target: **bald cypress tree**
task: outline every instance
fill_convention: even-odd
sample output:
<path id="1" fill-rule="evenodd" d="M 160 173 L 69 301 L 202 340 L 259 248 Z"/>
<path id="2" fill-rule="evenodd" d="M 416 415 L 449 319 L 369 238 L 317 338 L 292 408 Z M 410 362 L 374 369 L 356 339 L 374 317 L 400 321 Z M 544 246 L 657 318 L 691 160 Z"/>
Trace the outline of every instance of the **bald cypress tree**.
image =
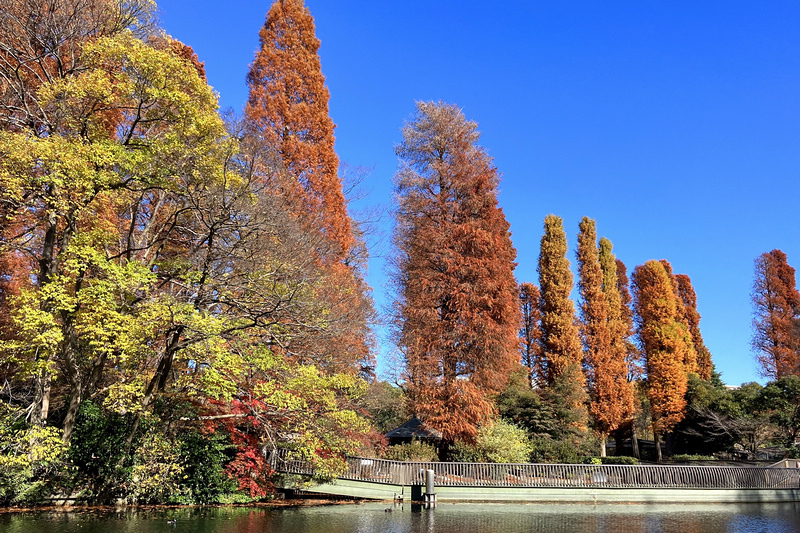
<path id="1" fill-rule="evenodd" d="M 329 94 L 322 71 L 318 51 L 321 43 L 316 36 L 313 17 L 302 0 L 274 0 L 260 34 L 260 47 L 247 75 L 249 94 L 245 115 L 250 127 L 276 155 L 297 187 L 287 193 L 297 197 L 305 216 L 312 217 L 334 245 L 333 254 L 341 259 L 348 254 L 355 243 L 338 172 L 339 161 L 334 149 L 334 124 L 329 115 Z"/>
<path id="2" fill-rule="evenodd" d="M 420 102 L 412 119 L 403 129 L 403 139 L 396 151 L 402 162 L 395 177 L 397 216 L 394 238 L 397 249 L 395 260 L 397 291 L 395 318 L 397 341 L 406 359 L 406 376 L 411 407 L 428 425 L 441 431 L 447 441 L 474 439 L 478 426 L 494 417 L 493 398 L 504 386 L 512 369 L 519 365 L 518 334 L 520 319 L 517 285 L 513 275 L 516 252 L 511 242 L 508 222 L 497 203 L 498 174 L 488 154 L 478 144 L 479 134 L 475 123 L 467 120 L 459 108 L 445 103 Z"/>
<path id="3" fill-rule="evenodd" d="M 790 375 L 800 375 L 800 340 L 797 335 L 796 320 L 800 311 L 800 294 L 796 286 L 795 269 L 788 264 L 786 254 L 780 250 L 776 249 L 759 256 L 755 262 L 755 275 L 751 297 L 754 311 L 752 344 L 763 375 L 770 378 L 780 378 Z"/>
<path id="4" fill-rule="evenodd" d="M 583 355 L 574 304 L 570 297 L 573 279 L 567 254 L 567 241 L 562 219 L 550 213 L 545 219 L 538 268 L 541 296 L 541 319 L 543 372 L 551 395 L 556 395 L 555 401 L 560 409 L 559 417 L 564 426 L 580 432 L 586 430 L 587 416 L 585 405 L 586 395 L 585 391 L 586 379 L 581 367 Z"/>
<path id="5" fill-rule="evenodd" d="M 316 258 L 323 267 L 325 277 L 315 284 L 314 300 L 322 304 L 329 318 L 329 327 L 320 329 L 302 346 L 282 347 L 289 353 L 303 353 L 305 359 L 332 371 L 360 371 L 369 376 L 374 368 L 369 327 L 374 314 L 369 288 L 364 279 L 364 246 L 354 233 L 338 173 L 339 160 L 334 150 L 334 124 L 329 114 L 329 95 L 318 54 L 320 43 L 316 36 L 313 17 L 302 0 L 274 0 L 259 35 L 260 45 L 247 77 L 249 96 L 245 111 L 245 128 L 247 143 L 259 149 L 250 149 L 253 172 L 267 183 L 261 193 L 281 195 L 309 234 L 323 234 L 316 249 Z"/>
<path id="6" fill-rule="evenodd" d="M 606 455 L 605 443 L 607 436 L 633 415 L 633 400 L 632 385 L 628 380 L 625 341 L 625 328 L 621 316 L 621 302 L 617 286 L 616 268 L 610 242 L 603 237 L 598 250 L 595 222 L 585 216 L 580 225 L 577 253 L 580 277 L 579 286 L 582 302 L 582 333 L 585 350 L 585 357 L 591 401 L 589 409 L 600 437 L 601 457 Z"/>
<path id="7" fill-rule="evenodd" d="M 700 378 L 706 380 L 710 380 L 713 370 L 713 365 L 710 351 L 705 345 L 700 329 L 699 324 L 701 318 L 697 309 L 697 296 L 690 279 L 688 275 L 678 273 L 675 277 L 679 296 L 684 308 L 684 316 L 691 335 L 694 349 L 696 353 L 696 364 L 695 369 Z"/>
<path id="8" fill-rule="evenodd" d="M 678 299 L 673 278 L 663 262 L 652 260 L 635 268 L 633 275 L 634 297 L 639 337 L 644 356 L 647 376 L 647 394 L 651 405 L 652 421 L 659 463 L 662 459 L 660 443 L 660 437 L 671 429 L 684 418 L 688 380 L 686 360 L 692 360 L 687 354 L 693 348 L 690 334 L 680 317 L 682 313 L 682 303 Z"/>
<path id="9" fill-rule="evenodd" d="M 540 291 L 534 284 L 526 282 L 519 285 L 519 300 L 522 317 L 522 323 L 519 334 L 521 358 L 521 362 L 528 370 L 529 384 L 532 388 L 542 384 L 543 374 L 541 355 L 541 343 L 540 312 L 539 306 L 540 302 Z"/>

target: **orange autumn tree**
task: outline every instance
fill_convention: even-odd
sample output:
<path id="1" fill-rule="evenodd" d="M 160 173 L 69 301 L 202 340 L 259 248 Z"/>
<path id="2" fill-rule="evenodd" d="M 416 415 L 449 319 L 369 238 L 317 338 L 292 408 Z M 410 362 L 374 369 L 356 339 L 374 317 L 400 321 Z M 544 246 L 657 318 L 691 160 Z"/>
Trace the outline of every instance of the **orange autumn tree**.
<path id="1" fill-rule="evenodd" d="M 287 173 L 296 180 L 297 189 L 288 193 L 300 196 L 300 203 L 306 215 L 318 217 L 317 224 L 324 230 L 330 241 L 337 244 L 336 253 L 340 259 L 347 256 L 355 242 L 338 171 L 339 161 L 334 149 L 334 124 L 329 115 L 329 94 L 322 71 L 318 51 L 321 43 L 315 34 L 314 19 L 302 0 L 276 0 L 268 12 L 265 23 L 259 34 L 260 48 L 247 76 L 250 93 L 245 112 L 246 119 L 253 130 L 267 145 L 275 150 Z"/>
<path id="2" fill-rule="evenodd" d="M 778 249 L 760 255 L 755 262 L 755 274 L 751 297 L 754 311 L 752 344 L 763 376 L 773 379 L 777 379 L 790 375 L 800 375 L 800 339 L 797 334 L 796 322 L 800 308 L 800 295 L 796 286 L 795 269 L 788 264 L 786 254 Z"/>
<path id="3" fill-rule="evenodd" d="M 334 149 L 334 124 L 329 114 L 329 94 L 322 71 L 318 53 L 320 42 L 315 35 L 314 19 L 301 0 L 276 0 L 271 6 L 260 34 L 260 47 L 248 74 L 249 97 L 245 111 L 246 133 L 252 142 L 264 147 L 252 164 L 267 166 L 266 176 L 276 163 L 290 179 L 277 179 L 272 185 L 273 193 L 282 195 L 293 203 L 295 213 L 311 234 L 321 230 L 328 242 L 317 248 L 317 256 L 327 271 L 327 282 L 317 285 L 317 300 L 326 302 L 330 327 L 302 346 L 297 343 L 286 351 L 303 354 L 302 361 L 316 363 L 332 372 L 354 370 L 370 375 L 374 369 L 369 327 L 374 315 L 369 288 L 364 279 L 365 247 L 354 231 L 338 171 L 339 161 Z"/>
<path id="4" fill-rule="evenodd" d="M 688 275 L 682 274 L 676 274 L 675 279 L 677 285 L 679 297 L 684 307 L 684 315 L 692 338 L 694 349 L 696 353 L 696 370 L 701 379 L 706 380 L 710 380 L 713 370 L 713 365 L 710 351 L 705 345 L 700 330 L 699 323 L 701 318 L 697 308 L 697 296 L 690 279 Z"/>
<path id="5" fill-rule="evenodd" d="M 629 374 L 628 379 L 632 382 L 639 380 L 642 376 L 644 371 L 642 357 L 641 353 L 632 339 L 635 334 L 634 313 L 632 307 L 633 300 L 630 291 L 630 285 L 626 266 L 622 260 L 616 258 L 614 262 L 616 264 L 617 282 L 617 289 L 620 297 L 621 305 L 620 311 L 624 334 L 623 335 L 626 352 L 626 358 Z M 608 267 L 603 267 L 610 269 L 610 264 Z"/>
<path id="6" fill-rule="evenodd" d="M 684 354 L 684 369 L 687 374 L 698 374 L 698 366 L 697 353 L 695 349 L 694 341 L 691 337 L 691 330 L 686 308 L 680 292 L 677 277 L 674 273 L 671 264 L 665 259 L 660 260 L 670 278 L 676 301 L 676 306 L 675 317 L 680 323 L 689 336 L 688 348 Z"/>
<path id="7" fill-rule="evenodd" d="M 538 266 L 540 291 L 542 346 L 542 362 L 548 393 L 555 407 L 563 430 L 580 434 L 585 431 L 587 423 L 585 383 L 586 379 L 581 367 L 583 356 L 580 337 L 576 319 L 574 303 L 570 298 L 573 280 L 567 253 L 567 241 L 562 219 L 550 213 L 545 219 Z"/>
<path id="8" fill-rule="evenodd" d="M 612 241 L 604 237 L 599 240 L 599 260 L 603 275 L 603 290 L 608 306 L 608 326 L 611 339 L 610 351 L 607 367 L 608 374 L 612 376 L 615 391 L 614 395 L 619 407 L 619 419 L 618 428 L 631 423 L 634 412 L 634 381 L 637 375 L 638 352 L 631 340 L 633 332 L 632 312 L 627 304 L 630 300 L 625 265 L 614 257 Z"/>
<path id="9" fill-rule="evenodd" d="M 588 384 L 591 401 L 589 408 L 600 438 L 601 456 L 606 457 L 606 437 L 618 428 L 633 412 L 633 398 L 631 385 L 628 381 L 624 335 L 625 331 L 621 316 L 621 302 L 617 288 L 616 270 L 610 248 L 610 241 L 604 238 L 599 251 L 597 243 L 596 222 L 585 216 L 579 226 L 577 258 L 579 271 L 579 289 L 581 297 L 581 332 L 584 345 Z"/>
<path id="10" fill-rule="evenodd" d="M 540 291 L 534 284 L 526 282 L 519 285 L 519 300 L 522 316 L 522 324 L 520 328 L 519 335 L 521 362 L 528 370 L 529 384 L 532 388 L 538 385 L 542 385 L 541 348 L 540 308 L 539 310 Z"/>
<path id="11" fill-rule="evenodd" d="M 687 353 L 693 350 L 691 336 L 681 318 L 682 311 L 671 272 L 667 270 L 663 262 L 652 260 L 635 268 L 632 278 L 638 333 L 645 362 L 647 377 L 647 395 L 651 404 L 652 424 L 655 437 L 658 462 L 662 460 L 660 438 L 684 418 L 688 377 L 686 369 Z"/>
<path id="12" fill-rule="evenodd" d="M 406 361 L 405 379 L 411 408 L 430 426 L 441 431 L 447 441 L 475 439 L 478 426 L 490 420 L 494 414 L 493 396 L 503 388 L 510 372 L 519 362 L 517 334 L 520 322 L 517 286 L 513 273 L 516 252 L 510 240 L 509 225 L 497 200 L 499 175 L 486 151 L 478 145 L 479 133 L 475 122 L 468 121 L 458 107 L 440 102 L 419 102 L 413 118 L 403 129 L 403 139 L 396 151 L 402 162 L 395 178 L 397 210 L 394 238 L 397 250 L 394 265 L 396 272 L 395 324 L 397 341 Z"/>

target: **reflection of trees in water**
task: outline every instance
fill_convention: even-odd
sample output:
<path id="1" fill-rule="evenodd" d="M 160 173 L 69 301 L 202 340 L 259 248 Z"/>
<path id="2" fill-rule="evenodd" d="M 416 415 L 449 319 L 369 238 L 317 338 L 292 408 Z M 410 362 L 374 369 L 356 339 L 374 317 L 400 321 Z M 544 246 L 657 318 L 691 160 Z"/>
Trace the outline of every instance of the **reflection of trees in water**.
<path id="1" fill-rule="evenodd" d="M 89 533 L 153 533 L 166 531 L 208 533 L 533 533 L 715 533 L 730 531 L 744 533 L 762 532 L 781 533 L 800 531 L 800 504 L 695 506 L 689 505 L 644 505 L 484 504 L 462 504 L 442 503 L 434 510 L 425 510 L 418 506 L 369 503 L 364 505 L 336 505 L 296 508 L 258 508 L 154 509 L 113 512 L 101 510 L 61 513 L 38 512 L 0 515 L 0 531 L 56 533 Z"/>

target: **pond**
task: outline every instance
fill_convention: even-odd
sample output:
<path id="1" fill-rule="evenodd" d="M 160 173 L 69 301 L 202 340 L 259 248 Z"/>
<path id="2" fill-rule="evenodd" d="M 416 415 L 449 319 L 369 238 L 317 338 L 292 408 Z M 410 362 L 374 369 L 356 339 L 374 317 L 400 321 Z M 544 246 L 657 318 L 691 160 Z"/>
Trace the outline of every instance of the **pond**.
<path id="1" fill-rule="evenodd" d="M 716 505 L 569 504 L 565 505 L 529 504 L 440 504 L 435 510 L 424 510 L 420 506 L 368 503 L 292 508 L 188 508 L 151 511 L 146 510 L 14 513 L 0 515 L 0 532 L 7 533 L 270 533 L 431 533 L 435 532 L 471 533 L 598 532 L 647 533 L 779 533 L 800 532 L 800 504 L 736 505 L 732 504 Z"/>

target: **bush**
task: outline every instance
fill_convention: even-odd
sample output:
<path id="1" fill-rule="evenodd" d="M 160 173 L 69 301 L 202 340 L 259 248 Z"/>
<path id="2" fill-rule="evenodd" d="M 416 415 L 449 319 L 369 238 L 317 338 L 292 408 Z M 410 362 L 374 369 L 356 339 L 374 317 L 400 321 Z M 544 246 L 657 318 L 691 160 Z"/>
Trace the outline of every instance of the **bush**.
<path id="1" fill-rule="evenodd" d="M 637 458 L 629 456 L 611 456 L 609 457 L 601 457 L 600 459 L 602 464 L 615 465 L 638 465 L 639 461 Z"/>
<path id="2" fill-rule="evenodd" d="M 532 440 L 532 445 L 531 462 L 538 463 L 547 463 L 578 464 L 582 463 L 589 453 L 573 442 L 565 439 L 558 440 L 547 437 L 540 437 Z"/>
<path id="3" fill-rule="evenodd" d="M 181 483 L 181 503 L 202 504 L 219 503 L 230 500 L 231 494 L 237 491 L 237 483 L 226 474 L 224 469 L 233 454 L 233 446 L 227 433 L 216 432 L 207 436 L 190 430 L 182 437 L 179 446 L 180 461 L 183 471 Z"/>
<path id="4" fill-rule="evenodd" d="M 413 442 L 390 446 L 383 452 L 383 459 L 399 461 L 430 462 L 438 461 L 438 455 L 434 446 L 419 441 L 411 441 Z"/>
<path id="5" fill-rule="evenodd" d="M 701 461 L 715 461 L 718 459 L 714 456 L 703 455 L 689 454 L 676 454 L 671 457 L 671 461 L 676 462 Z"/>
<path id="6" fill-rule="evenodd" d="M 0 504 L 32 504 L 39 503 L 41 499 L 48 496 L 54 487 L 53 479 L 64 469 L 66 455 L 61 440 L 61 431 L 51 427 L 26 427 L 19 423 L 19 413 L 0 403 Z"/>
<path id="7" fill-rule="evenodd" d="M 480 427 L 474 446 L 456 442 L 451 451 L 451 460 L 459 462 L 519 463 L 528 463 L 532 449 L 530 440 L 527 435 L 525 430 L 504 420 L 500 419 L 492 424 Z"/>
<path id="8" fill-rule="evenodd" d="M 89 399 L 82 403 L 79 411 L 68 452 L 69 459 L 75 468 L 74 486 L 85 489 L 92 500 L 104 503 L 112 502 L 116 498 L 125 496 L 125 486 L 130 480 L 130 468 L 122 465 L 126 463 L 124 455 L 131 418 L 114 413 L 104 414 L 96 404 Z"/>
<path id="9" fill-rule="evenodd" d="M 174 444 L 158 433 L 151 433 L 146 436 L 134 455 L 133 466 L 131 470 L 131 480 L 127 487 L 130 499 L 137 503 L 160 503 L 172 501 L 179 495 L 181 477 L 183 470 L 178 452 Z"/>

